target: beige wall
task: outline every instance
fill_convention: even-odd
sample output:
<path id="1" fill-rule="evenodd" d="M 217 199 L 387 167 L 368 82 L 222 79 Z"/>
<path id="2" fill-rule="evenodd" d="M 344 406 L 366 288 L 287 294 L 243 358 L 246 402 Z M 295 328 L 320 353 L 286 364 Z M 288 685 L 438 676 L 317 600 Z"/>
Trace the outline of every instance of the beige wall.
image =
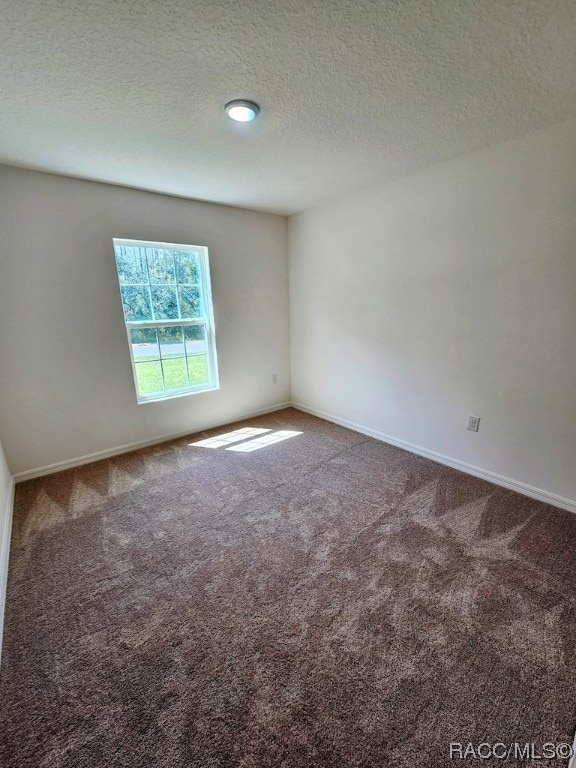
<path id="1" fill-rule="evenodd" d="M 284 217 L 186 200 L 68 178 L 0 166 L 0 391 L 0 429 L 12 473 L 18 473 L 131 443 L 184 432 L 232 419 L 288 401 L 290 389 L 286 221 Z M 111 241 L 115 237 L 198 244 L 209 246 L 221 388 L 217 391 L 141 405 L 137 405 Z M 278 373 L 278 385 L 272 385 L 272 373 Z"/>
<path id="2" fill-rule="evenodd" d="M 576 501 L 576 120 L 433 168 L 356 196 L 291 217 L 289 231 L 293 400 L 306 406 Z M 469 413 L 482 417 L 478 435 L 464 429 Z"/>

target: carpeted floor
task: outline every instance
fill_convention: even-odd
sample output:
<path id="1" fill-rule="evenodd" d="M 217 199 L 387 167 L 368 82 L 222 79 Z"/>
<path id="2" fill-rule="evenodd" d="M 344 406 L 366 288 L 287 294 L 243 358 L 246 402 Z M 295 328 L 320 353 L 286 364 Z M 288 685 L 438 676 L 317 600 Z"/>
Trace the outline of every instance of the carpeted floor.
<path id="1" fill-rule="evenodd" d="M 453 764 L 510 765 L 519 762 L 449 760 L 449 742 L 570 742 L 576 721 L 576 517 L 291 409 L 19 485 L 17 491 L 0 687 L 0 764 L 5 768 L 93 768 L 352 767 L 437 768 Z M 270 430 L 256 435 L 258 450 L 244 451 L 249 442 L 189 443 L 245 427 Z"/>

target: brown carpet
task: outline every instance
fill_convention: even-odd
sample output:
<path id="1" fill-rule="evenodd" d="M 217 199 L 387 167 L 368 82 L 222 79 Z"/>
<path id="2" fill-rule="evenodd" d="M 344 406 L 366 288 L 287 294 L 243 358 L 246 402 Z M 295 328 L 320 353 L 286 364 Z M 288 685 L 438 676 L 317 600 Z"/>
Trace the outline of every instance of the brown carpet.
<path id="1" fill-rule="evenodd" d="M 450 761 L 448 743 L 571 741 L 576 719 L 576 517 L 291 409 L 204 434 L 203 438 L 246 426 L 303 433 L 250 452 L 189 445 L 198 435 L 17 486 L 0 691 L 0 764 L 5 768 L 181 768 L 303 766 L 421 768 L 460 764 L 509 765 L 512 761 Z"/>

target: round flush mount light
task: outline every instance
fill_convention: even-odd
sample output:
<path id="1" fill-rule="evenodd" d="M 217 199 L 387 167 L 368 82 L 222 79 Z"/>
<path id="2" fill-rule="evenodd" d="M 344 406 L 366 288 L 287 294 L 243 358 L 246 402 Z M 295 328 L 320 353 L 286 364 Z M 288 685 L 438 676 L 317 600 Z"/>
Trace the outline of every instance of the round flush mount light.
<path id="1" fill-rule="evenodd" d="M 225 111 L 231 119 L 237 122 L 250 122 L 256 118 L 260 111 L 260 107 L 255 103 L 247 100 L 238 99 L 228 102 L 225 106 Z"/>

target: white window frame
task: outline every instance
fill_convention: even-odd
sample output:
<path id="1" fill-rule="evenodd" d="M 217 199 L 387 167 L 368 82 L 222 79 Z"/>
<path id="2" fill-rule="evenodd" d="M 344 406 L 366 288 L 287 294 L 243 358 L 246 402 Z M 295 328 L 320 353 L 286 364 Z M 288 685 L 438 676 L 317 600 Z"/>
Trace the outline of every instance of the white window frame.
<path id="1" fill-rule="evenodd" d="M 119 238 L 113 238 L 114 254 L 116 267 L 116 259 L 115 246 L 123 246 L 177 250 L 188 252 L 192 250 L 199 252 L 200 268 L 200 276 L 204 313 L 202 317 L 191 319 L 182 319 L 143 321 L 129 321 L 125 319 L 122 295 L 120 297 L 127 336 L 137 401 L 140 404 L 156 402 L 212 391 L 219 389 L 219 381 L 214 318 L 208 250 L 207 246 L 189 245 Z M 208 383 L 153 395 L 141 395 L 139 391 L 136 367 L 130 330 L 139 329 L 172 327 L 205 326 L 209 376 Z M 117 270 L 118 283 L 121 288 L 120 277 Z"/>

